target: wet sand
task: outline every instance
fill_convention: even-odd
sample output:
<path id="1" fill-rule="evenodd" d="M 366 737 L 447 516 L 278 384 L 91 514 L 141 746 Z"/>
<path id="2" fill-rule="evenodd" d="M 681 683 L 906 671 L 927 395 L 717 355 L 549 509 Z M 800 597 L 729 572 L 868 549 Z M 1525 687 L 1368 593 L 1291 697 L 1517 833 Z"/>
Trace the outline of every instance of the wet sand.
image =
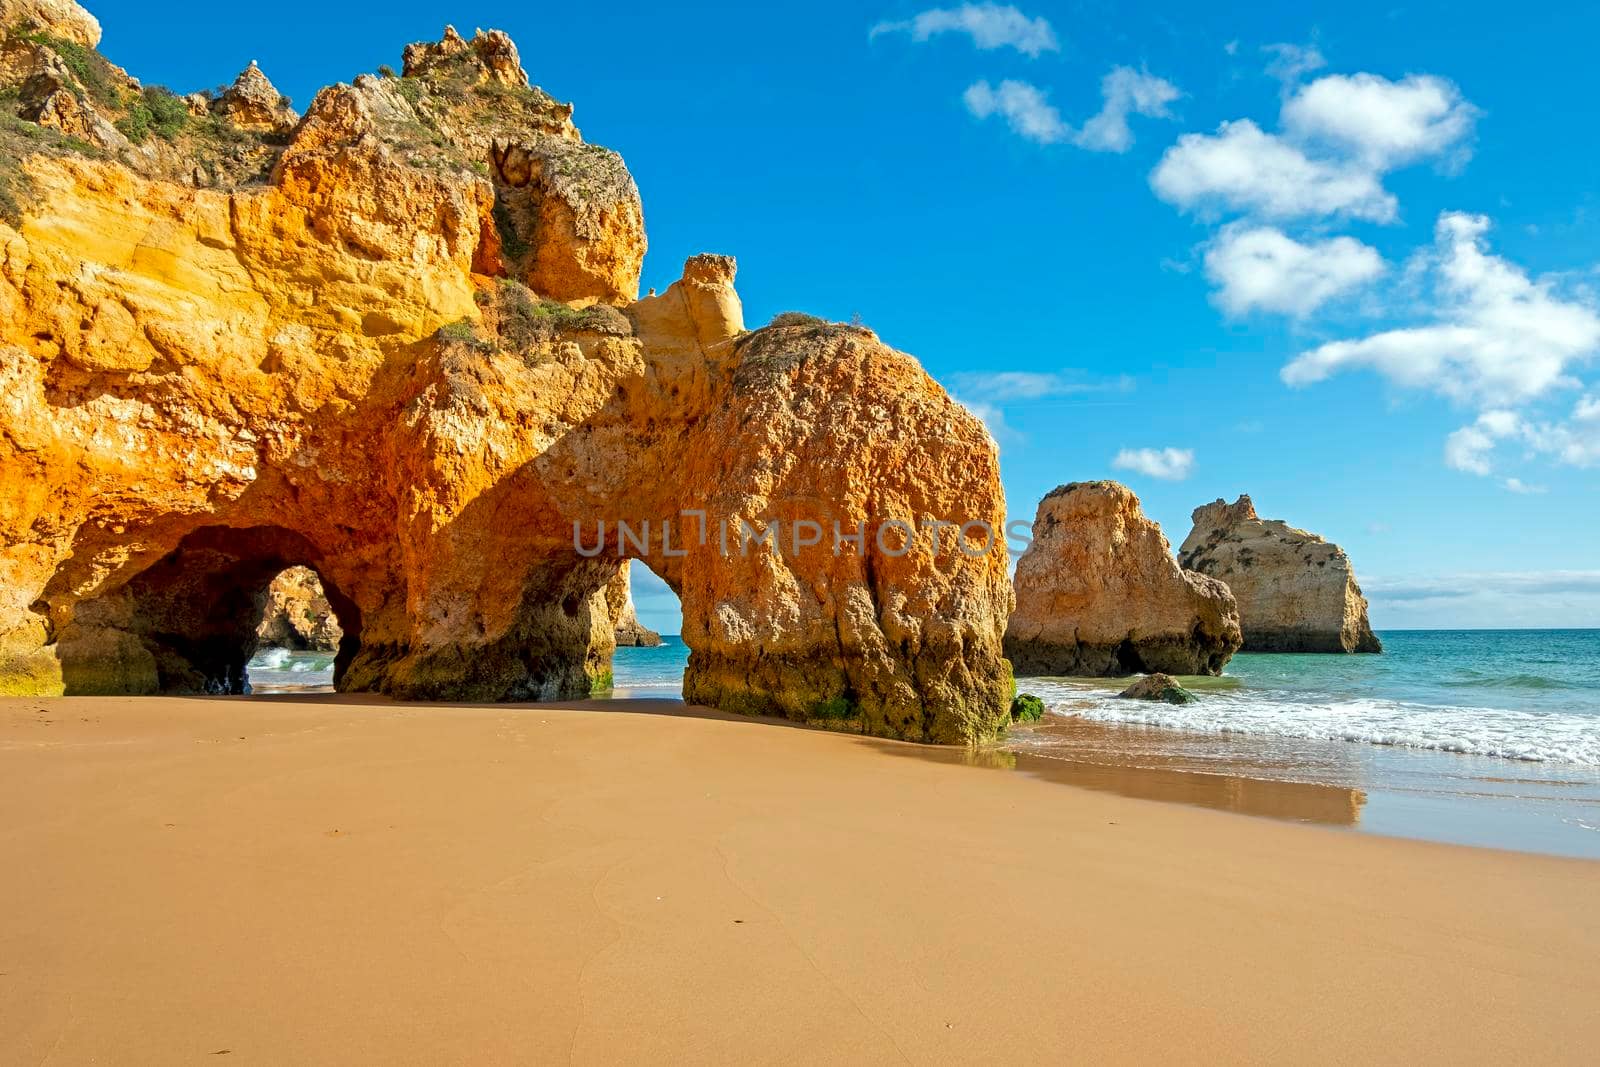
<path id="1" fill-rule="evenodd" d="M 1406 841 L 1148 800 L 965 765 L 966 757 L 645 701 L 509 707 L 416 706 L 325 696 L 239 699 L 0 699 L 0 1063 L 256 1063 L 442 1062 L 1138 1060 L 1587 1060 L 1600 1036 L 1600 863 Z M 1322 792 L 1311 807 L 1338 824 L 1345 799 Z M 1278 790 L 1267 806 L 1300 802 Z"/>

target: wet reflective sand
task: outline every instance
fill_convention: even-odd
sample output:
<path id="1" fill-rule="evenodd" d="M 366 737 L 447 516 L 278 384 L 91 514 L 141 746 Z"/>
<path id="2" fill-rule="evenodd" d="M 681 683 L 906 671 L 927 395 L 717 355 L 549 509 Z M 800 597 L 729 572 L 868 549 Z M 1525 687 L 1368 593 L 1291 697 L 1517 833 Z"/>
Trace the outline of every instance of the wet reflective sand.
<path id="1" fill-rule="evenodd" d="M 1013 732 L 1011 747 L 1023 736 L 1033 750 L 993 746 L 971 749 L 892 747 L 892 751 L 906 756 L 1020 772 L 1045 780 L 1133 798 L 1173 802 L 1249 815 L 1336 826 L 1353 826 L 1359 821 L 1366 796 L 1363 790 L 1335 785 L 1284 780 L 1270 760 L 1260 760 L 1255 767 L 1239 766 L 1231 773 L 1198 769 L 1193 762 L 1171 754 L 1136 759 L 1130 755 L 1130 729 L 1072 720 L 1060 720 Z M 1056 745 L 1037 744 L 1046 737 L 1063 743 Z"/>

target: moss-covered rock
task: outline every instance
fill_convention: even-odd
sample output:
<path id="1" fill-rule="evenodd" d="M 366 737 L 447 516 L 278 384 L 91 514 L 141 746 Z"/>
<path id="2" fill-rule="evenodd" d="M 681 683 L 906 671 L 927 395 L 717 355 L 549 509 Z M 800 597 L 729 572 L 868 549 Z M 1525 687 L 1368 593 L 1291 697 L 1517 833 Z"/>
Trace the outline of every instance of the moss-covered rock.
<path id="1" fill-rule="evenodd" d="M 1164 702 L 1177 705 L 1193 703 L 1199 700 L 1195 695 L 1178 684 L 1176 680 L 1167 674 L 1153 673 L 1143 677 L 1118 694 L 1122 698 Z"/>
<path id="2" fill-rule="evenodd" d="M 1039 722 L 1045 712 L 1045 706 L 1042 699 L 1032 694 L 1020 694 L 1013 699 L 1010 710 L 1012 722 Z"/>

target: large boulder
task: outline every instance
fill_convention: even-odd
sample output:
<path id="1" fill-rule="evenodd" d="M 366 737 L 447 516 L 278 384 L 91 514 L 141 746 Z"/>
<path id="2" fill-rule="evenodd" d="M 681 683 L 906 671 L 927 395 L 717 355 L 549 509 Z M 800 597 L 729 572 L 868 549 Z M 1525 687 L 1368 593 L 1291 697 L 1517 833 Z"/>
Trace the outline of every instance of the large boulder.
<path id="1" fill-rule="evenodd" d="M 1186 567 L 1226 582 L 1238 602 L 1246 652 L 1283 652 L 1377 653 L 1383 650 L 1368 621 L 1367 605 L 1346 552 L 1318 535 L 1288 526 L 1284 521 L 1260 519 L 1249 496 L 1243 494 L 1231 505 L 1221 499 L 1194 509 L 1193 527 L 1180 549 L 1180 562 Z"/>
<path id="2" fill-rule="evenodd" d="M 635 185 L 616 153 L 583 144 L 567 106 L 528 85 L 503 34 L 409 51 L 409 77 L 364 76 L 319 92 L 290 135 L 251 132 L 206 116 L 187 124 L 160 98 L 166 120 L 134 150 L 102 154 L 50 134 L 5 142 L 0 181 L 0 293 L 0 693 L 242 691 L 268 585 L 285 567 L 312 566 L 344 631 L 335 665 L 336 686 L 408 699 L 519 700 L 579 697 L 608 681 L 615 632 L 604 592 L 627 558 L 644 559 L 683 600 L 688 697 L 721 707 L 924 741 L 967 742 L 993 737 L 1007 720 L 1012 680 L 1000 646 L 1011 597 L 1003 543 L 856 540 L 837 551 L 832 529 L 1003 519 L 996 449 L 982 427 L 917 365 L 863 328 L 824 324 L 745 331 L 731 257 L 695 256 L 662 295 L 635 301 L 645 240 Z M 726 551 L 702 530 L 742 521 L 783 535 Z M 132 89 L 82 99 L 122 122 Z"/>
<path id="3" fill-rule="evenodd" d="M 1158 524 L 1146 517 L 1134 492 L 1115 482 L 1099 481 L 1061 485 L 1041 501 L 1032 530 L 1032 541 L 1015 568 L 1016 607 L 1006 631 L 1005 650 L 1017 674 L 1111 676 L 1158 671 L 1173 674 L 1218 675 L 1241 641 L 1239 613 L 1225 584 L 1180 568 Z"/>

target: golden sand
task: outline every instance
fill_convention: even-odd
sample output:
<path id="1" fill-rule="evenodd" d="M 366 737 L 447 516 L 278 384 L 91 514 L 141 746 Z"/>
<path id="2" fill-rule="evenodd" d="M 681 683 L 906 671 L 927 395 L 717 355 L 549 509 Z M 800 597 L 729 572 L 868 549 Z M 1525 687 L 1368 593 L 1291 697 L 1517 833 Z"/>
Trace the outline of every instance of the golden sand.
<path id="1" fill-rule="evenodd" d="M 932 1062 L 1104 1060 L 1589 1060 L 1600 1038 L 1600 864 L 1411 842 L 1143 800 L 905 755 L 909 747 L 643 701 L 564 706 L 402 706 L 333 696 L 244 700 L 163 698 L 0 700 L 0 1063 L 297 1063 Z"/>

